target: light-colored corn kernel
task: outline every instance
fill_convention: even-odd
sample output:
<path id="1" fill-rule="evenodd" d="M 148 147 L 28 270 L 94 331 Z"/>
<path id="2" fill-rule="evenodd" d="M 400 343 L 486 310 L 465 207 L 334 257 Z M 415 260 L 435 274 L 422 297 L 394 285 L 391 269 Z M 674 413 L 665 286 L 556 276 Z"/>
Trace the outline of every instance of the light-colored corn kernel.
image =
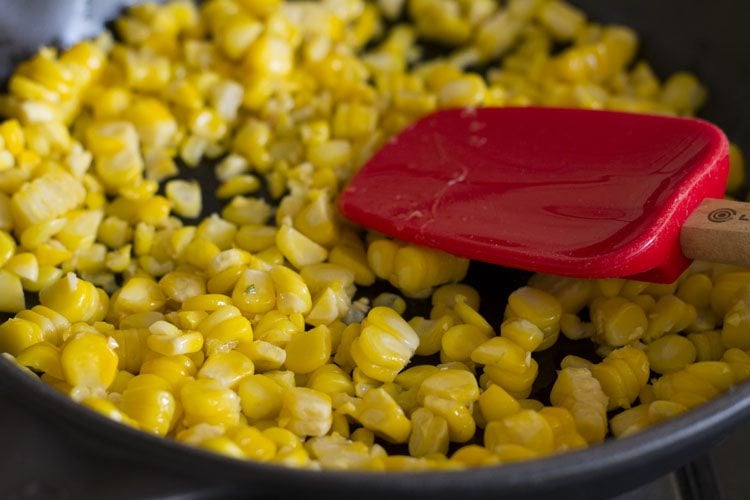
<path id="1" fill-rule="evenodd" d="M 290 430 L 301 437 L 310 436 L 322 436 L 328 432 L 332 424 L 332 409 L 330 397 L 326 394 L 305 387 L 296 387 L 287 391 L 284 395 L 278 421 L 281 426 Z"/>

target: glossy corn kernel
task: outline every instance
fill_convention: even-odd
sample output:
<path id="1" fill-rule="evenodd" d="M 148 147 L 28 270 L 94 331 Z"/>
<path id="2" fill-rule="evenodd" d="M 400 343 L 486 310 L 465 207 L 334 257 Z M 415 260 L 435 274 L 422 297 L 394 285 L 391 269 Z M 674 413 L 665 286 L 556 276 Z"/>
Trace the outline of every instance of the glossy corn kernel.
<path id="1" fill-rule="evenodd" d="M 666 334 L 680 332 L 686 328 L 695 321 L 697 314 L 695 307 L 684 302 L 675 296 L 671 295 L 667 295 L 659 299 L 648 315 L 648 326 L 643 337 L 648 341 L 652 341 Z"/>
<path id="2" fill-rule="evenodd" d="M 486 447 L 491 450 L 495 450 L 498 446 L 511 445 L 518 445 L 541 454 L 551 453 L 554 449 L 554 435 L 552 429 L 546 419 L 537 412 L 530 410 L 522 410 L 514 414 L 497 421 L 490 422 L 485 430 L 484 441 Z"/>
<path id="3" fill-rule="evenodd" d="M 607 345 L 618 347 L 629 343 L 642 337 L 645 333 L 649 323 L 643 310 L 636 304 L 621 297 L 604 298 L 594 302 L 591 307 L 591 317 L 596 331 L 596 335 L 600 336 Z"/>
<path id="4" fill-rule="evenodd" d="M 349 411 L 352 417 L 365 427 L 384 439 L 393 443 L 407 443 L 411 430 L 411 423 L 402 410 L 391 396 L 382 388 L 368 390 L 361 399 L 355 402 Z"/>
<path id="5" fill-rule="evenodd" d="M 254 364 L 247 356 L 237 351 L 227 351 L 225 352 L 216 352 L 207 357 L 197 374 L 197 378 L 203 378 L 218 380 L 223 386 L 234 389 L 244 377 L 254 374 Z"/>
<path id="6" fill-rule="evenodd" d="M 28 367 L 36 373 L 47 374 L 58 379 L 64 379 L 62 368 L 60 361 L 60 350 L 55 346 L 46 342 L 40 342 L 29 346 L 17 354 L 16 358 L 16 362 L 20 365 Z"/>
<path id="7" fill-rule="evenodd" d="M 688 338 L 673 334 L 664 336 L 649 344 L 646 349 L 646 353 L 648 357 L 650 368 L 657 373 L 664 374 L 680 370 L 695 362 L 697 355 L 697 351 L 695 346 Z"/>
<path id="8" fill-rule="evenodd" d="M 530 353 L 522 348 L 517 344 L 505 337 L 493 337 L 476 347 L 471 354 L 471 360 L 479 364 L 492 366 L 513 373 L 520 374 L 527 371 L 531 363 L 531 358 Z"/>
<path id="9" fill-rule="evenodd" d="M 634 347 L 627 346 L 613 351 L 600 363 L 590 367 L 591 374 L 598 380 L 602 390 L 608 398 L 608 409 L 623 408 L 629 408 L 648 381 L 651 356 Z M 646 351 L 649 352 L 651 345 Z"/>
<path id="10" fill-rule="evenodd" d="M 606 412 L 608 405 L 608 397 L 603 391 L 599 382 L 594 378 L 589 370 L 585 368 L 566 368 L 558 372 L 558 377 L 552 388 L 550 399 L 553 405 L 563 407 L 569 410 L 573 416 L 578 432 L 589 444 L 603 441 L 608 429 Z"/>
<path id="11" fill-rule="evenodd" d="M 737 348 L 731 348 L 724 352 L 721 360 L 728 364 L 733 376 L 734 383 L 739 383 L 750 378 L 750 354 Z"/>
<path id="12" fill-rule="evenodd" d="M 241 425 L 227 429 L 226 436 L 234 442 L 242 451 L 244 457 L 254 460 L 265 461 L 271 460 L 276 455 L 277 446 L 275 442 L 266 436 L 259 430 L 253 427 Z"/>
<path id="13" fill-rule="evenodd" d="M 509 297 L 505 315 L 507 319 L 526 319 L 541 329 L 545 337 L 538 349 L 545 349 L 551 346 L 556 340 L 559 333 L 559 323 L 562 312 L 562 307 L 559 301 L 553 296 L 541 290 L 527 286 L 514 291 Z"/>
<path id="14" fill-rule="evenodd" d="M 0 285 L 4 291 L 0 300 L 0 312 L 15 313 L 25 309 L 25 300 L 21 278 L 16 274 L 4 269 L 0 269 Z"/>
<path id="15" fill-rule="evenodd" d="M 276 418 L 281 410 L 285 388 L 274 380 L 262 374 L 255 374 L 243 378 L 239 383 L 237 391 L 239 395 L 243 414 L 252 422 Z"/>
<path id="16" fill-rule="evenodd" d="M 473 357 L 476 350 L 490 340 L 491 333 L 474 325 L 468 324 L 459 324 L 450 327 L 441 337 L 441 353 L 446 360 L 461 361 L 467 361 Z"/>
<path id="17" fill-rule="evenodd" d="M 384 307 L 373 308 L 367 315 L 366 322 L 359 336 L 351 343 L 351 355 L 354 361 L 363 372 L 374 379 L 389 383 L 394 380 L 398 372 L 404 368 L 414 354 L 419 343 L 419 338 L 414 330 L 392 309 Z"/>
<path id="18" fill-rule="evenodd" d="M 711 398 L 727 390 L 733 384 L 733 376 L 730 365 L 721 361 L 705 361 L 692 364 L 681 370 L 663 376 L 654 382 L 654 393 L 657 399 L 675 402 L 689 408 L 702 404 Z"/>
<path id="19" fill-rule="evenodd" d="M 331 399 L 328 395 L 309 388 L 296 387 L 287 391 L 284 395 L 278 421 L 281 426 L 292 431 L 300 437 L 325 435 L 329 430 L 332 424 L 332 412 Z"/>
<path id="20" fill-rule="evenodd" d="M 320 325 L 311 330 L 293 334 L 290 339 L 285 348 L 286 352 L 286 359 L 285 364 L 288 369 L 296 373 L 310 373 L 323 366 L 329 359 L 331 355 L 331 334 L 329 329 L 324 325 Z"/>
<path id="21" fill-rule="evenodd" d="M 122 394 L 119 405 L 122 411 L 136 422 L 140 428 L 161 436 L 165 436 L 173 425 L 174 417 L 177 410 L 176 401 L 173 395 L 168 390 L 148 387 L 133 387 L 125 390 Z"/>
<path id="22" fill-rule="evenodd" d="M 60 363 L 65 379 L 71 386 L 92 389 L 106 389 L 113 381 L 117 373 L 118 358 L 111 344 L 105 336 L 99 334 L 86 332 L 79 334 L 67 342 L 60 353 Z"/>
<path id="23" fill-rule="evenodd" d="M 180 390 L 180 401 L 183 407 L 185 425 L 189 426 L 204 423 L 215 425 L 235 425 L 239 423 L 240 415 L 240 397 L 230 389 L 226 388 L 218 380 L 208 379 L 199 379 L 186 382 Z"/>
<path id="24" fill-rule="evenodd" d="M 479 396 L 479 388 L 475 376 L 466 370 L 446 369 L 437 372 L 426 377 L 419 386 L 417 398 L 422 403 L 427 396 L 435 396 L 440 398 L 453 400 L 465 405 L 469 406 L 475 402 Z"/>
<path id="25" fill-rule="evenodd" d="M 409 454 L 414 457 L 423 457 L 427 455 L 438 453 L 443 455 L 447 454 L 449 446 L 449 438 L 448 425 L 447 421 L 443 418 L 434 414 L 425 408 L 419 408 L 411 414 L 412 430 L 408 443 L 409 449 Z"/>

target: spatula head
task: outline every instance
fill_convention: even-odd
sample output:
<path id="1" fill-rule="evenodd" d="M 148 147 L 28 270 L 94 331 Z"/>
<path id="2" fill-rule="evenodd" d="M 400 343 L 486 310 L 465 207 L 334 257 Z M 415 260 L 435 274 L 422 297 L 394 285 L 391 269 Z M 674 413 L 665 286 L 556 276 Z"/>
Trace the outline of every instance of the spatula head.
<path id="1" fill-rule="evenodd" d="M 343 215 L 364 226 L 404 240 L 473 259 L 533 271 L 588 278 L 623 277 L 662 282 L 673 282 L 690 262 L 680 251 L 679 234 L 682 223 L 705 197 L 722 197 L 728 174 L 728 140 L 718 128 L 701 120 L 617 112 L 528 107 L 445 110 L 425 117 L 389 141 L 351 180 L 338 199 Z"/>

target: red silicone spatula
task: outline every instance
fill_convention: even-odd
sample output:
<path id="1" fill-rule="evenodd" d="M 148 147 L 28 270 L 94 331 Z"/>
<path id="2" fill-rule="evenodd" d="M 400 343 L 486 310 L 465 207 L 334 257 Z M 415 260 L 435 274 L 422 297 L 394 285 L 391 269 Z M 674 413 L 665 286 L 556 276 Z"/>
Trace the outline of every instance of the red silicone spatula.
<path id="1" fill-rule="evenodd" d="M 529 107 L 441 111 L 425 117 L 388 142 L 352 179 L 339 198 L 341 213 L 355 222 L 397 238 L 477 260 L 541 272 L 588 278 L 621 277 L 664 282 L 674 281 L 693 259 L 750 265 L 750 219 L 750 210 L 740 203 L 721 200 L 728 175 L 728 140 L 717 127 L 700 120 L 616 112 Z"/>

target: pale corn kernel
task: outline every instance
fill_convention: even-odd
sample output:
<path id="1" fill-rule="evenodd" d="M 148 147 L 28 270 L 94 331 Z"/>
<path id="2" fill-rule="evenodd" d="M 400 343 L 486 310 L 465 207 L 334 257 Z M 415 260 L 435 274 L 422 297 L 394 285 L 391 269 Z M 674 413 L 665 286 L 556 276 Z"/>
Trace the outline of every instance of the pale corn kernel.
<path id="1" fill-rule="evenodd" d="M 412 428 L 411 423 L 393 398 L 383 388 L 373 388 L 365 393 L 362 398 L 354 403 L 350 414 L 365 427 L 384 439 L 393 443 L 403 443 L 407 441 Z"/>
<path id="2" fill-rule="evenodd" d="M 331 399 L 328 395 L 312 389 L 301 387 L 295 387 L 287 391 L 284 395 L 278 421 L 280 426 L 289 429 L 300 437 L 325 435 L 329 430 L 332 424 L 332 412 Z"/>
<path id="3" fill-rule="evenodd" d="M 196 181 L 173 180 L 166 183 L 165 191 L 167 198 L 172 203 L 172 210 L 178 215 L 188 218 L 194 218 L 201 214 L 202 206 L 202 202 L 200 186 Z"/>
<path id="4" fill-rule="evenodd" d="M 295 267 L 299 269 L 306 266 L 323 262 L 328 256 L 328 251 L 323 247 L 289 225 L 284 224 L 277 230 L 275 243 L 282 253 Z"/>
<path id="5" fill-rule="evenodd" d="M 454 400 L 464 405 L 469 406 L 475 402 L 479 396 L 479 388 L 475 376 L 471 373 L 465 370 L 445 369 L 426 377 L 419 387 L 417 398 L 422 403 L 427 396 L 434 396 L 444 399 Z"/>
<path id="6" fill-rule="evenodd" d="M 208 356 L 203 364 L 197 374 L 197 378 L 205 378 L 217 380 L 224 386 L 234 389 L 244 377 L 254 374 L 254 364 L 247 356 L 237 351 L 227 351 L 225 352 L 216 352 Z"/>
<path id="7" fill-rule="evenodd" d="M 447 454 L 449 446 L 449 439 L 448 424 L 445 419 L 424 408 L 419 408 L 411 414 L 412 429 L 408 445 L 410 455 L 416 457 L 423 457 L 431 454 L 438 453 L 443 455 Z"/>
<path id="8" fill-rule="evenodd" d="M 272 343 L 261 340 L 256 340 L 251 342 L 241 342 L 237 345 L 236 349 L 247 355 L 253 362 L 257 372 L 267 372 L 281 368 L 284 364 L 286 359 L 286 351 L 282 348 Z"/>

